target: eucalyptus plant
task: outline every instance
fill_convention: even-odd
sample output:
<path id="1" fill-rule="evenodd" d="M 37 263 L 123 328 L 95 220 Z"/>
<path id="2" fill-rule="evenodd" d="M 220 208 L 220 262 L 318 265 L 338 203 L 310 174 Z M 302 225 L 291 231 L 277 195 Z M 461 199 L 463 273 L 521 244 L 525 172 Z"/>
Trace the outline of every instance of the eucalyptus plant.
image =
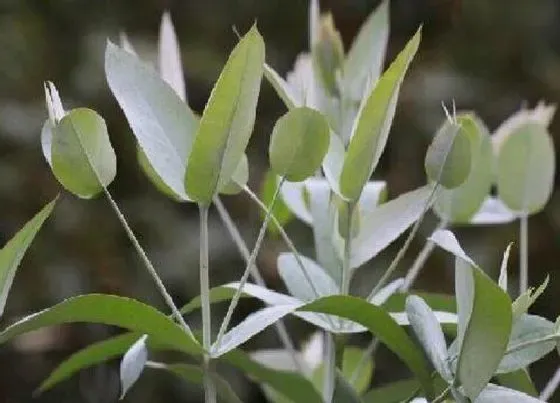
<path id="1" fill-rule="evenodd" d="M 163 14 L 159 46 L 159 70 L 142 60 L 123 33 L 120 45 L 107 41 L 104 67 L 109 87 L 125 115 L 137 143 L 138 164 L 160 192 L 178 203 L 197 203 L 200 213 L 200 295 L 181 308 L 176 305 L 109 189 L 117 173 L 116 158 L 103 117 L 89 108 L 65 109 L 54 83 L 45 83 L 47 115 L 41 134 L 42 152 L 56 179 L 66 191 L 84 200 L 104 195 L 167 306 L 167 313 L 136 300 L 115 295 L 93 294 L 79 295 L 17 321 L 0 332 L 0 344 L 40 327 L 76 322 L 102 323 L 122 327 L 126 332 L 81 349 L 59 365 L 38 388 L 43 392 L 85 368 L 120 356 L 121 398 L 133 387 L 145 369 L 163 371 L 204 387 L 205 402 L 241 400 L 213 365 L 217 362 L 231 364 L 261 385 L 270 402 L 404 402 L 418 401 L 497 402 L 502 401 L 527 403 L 545 400 L 556 387 L 554 377 L 539 400 L 527 367 L 560 346 L 560 324 L 528 313 L 529 308 L 545 289 L 548 279 L 536 290 L 528 287 L 527 242 L 527 217 L 543 208 L 553 188 L 555 154 L 548 128 L 556 107 L 540 104 L 533 110 L 521 110 L 503 123 L 493 135 L 474 112 L 443 109 L 443 122 L 425 153 L 426 184 L 387 201 L 387 182 L 372 179 L 389 138 L 401 86 L 421 43 L 421 26 L 383 71 L 389 31 L 389 4 L 385 0 L 367 19 L 347 53 L 330 15 L 321 15 L 317 0 L 310 0 L 309 51 L 301 54 L 285 80 L 265 60 L 265 43 L 256 25 L 240 37 L 217 79 L 201 117 L 189 107 L 178 43 L 169 13 Z M 512 301 L 507 273 L 511 244 L 504 251 L 498 280 L 494 280 L 465 252 L 450 229 L 456 225 L 495 225 L 520 219 L 520 294 Z M 247 186 L 249 169 L 246 148 L 253 130 L 262 77 L 270 83 L 288 110 L 274 124 L 268 150 L 270 165 L 263 201 Z M 239 281 L 210 289 L 208 214 L 213 204 L 246 263 Z M 1 313 L 18 265 L 29 244 L 54 207 L 53 200 L 0 251 Z M 432 250 L 438 246 L 454 258 L 455 295 L 429 294 L 412 290 L 415 280 Z M 243 192 L 263 212 L 263 221 L 255 245 L 249 249 L 220 199 L 224 196 Z M 289 251 L 278 254 L 277 267 L 288 293 L 267 289 L 255 261 L 268 229 L 280 235 Z M 408 231 L 403 244 L 366 296 L 355 295 L 351 286 L 354 273 Z M 409 368 L 412 377 L 371 389 L 377 344 L 382 343 Z M 431 209 L 440 221 L 404 278 L 394 278 L 423 219 Z M 312 227 L 314 242 L 314 256 L 301 255 L 283 226 L 291 216 Z M 293 315 L 318 329 L 309 342 L 298 350 L 282 322 Z M 282 348 L 247 352 L 240 347 L 268 326 L 275 326 Z M 267 305 L 231 328 L 232 318 L 240 298 L 257 298 Z M 229 307 L 213 338 L 211 304 L 229 300 Z M 373 336 L 367 349 L 350 345 L 348 335 L 367 332 Z M 181 353 L 175 363 L 152 361 L 162 349 Z M 189 326 L 189 313 L 202 310 L 202 332 Z M 498 196 L 489 193 L 495 183 Z"/>

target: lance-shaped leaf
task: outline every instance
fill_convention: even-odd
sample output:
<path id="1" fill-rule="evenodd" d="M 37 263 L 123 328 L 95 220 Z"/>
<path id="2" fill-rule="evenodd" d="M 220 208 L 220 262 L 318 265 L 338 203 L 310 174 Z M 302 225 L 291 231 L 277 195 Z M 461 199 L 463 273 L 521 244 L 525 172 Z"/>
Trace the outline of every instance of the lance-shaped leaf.
<path id="1" fill-rule="evenodd" d="M 547 288 L 549 280 L 549 276 L 547 276 L 544 281 L 536 290 L 532 287 L 516 298 L 512 305 L 512 309 L 514 321 L 515 321 L 528 311 L 528 310 L 539 297 L 545 290 Z"/>
<path id="2" fill-rule="evenodd" d="M 300 100 L 299 97 L 290 86 L 272 67 L 265 63 L 264 68 L 264 76 L 273 88 L 277 94 L 284 103 L 289 110 L 297 106 L 302 106 L 301 98 Z"/>
<path id="3" fill-rule="evenodd" d="M 351 200 L 357 200 L 361 193 L 363 187 L 375 169 L 385 148 L 396 107 L 399 90 L 409 65 L 417 51 L 420 42 L 421 30 L 417 32 L 378 81 L 374 88 L 364 101 L 361 106 L 352 131 L 352 135 L 340 177 L 340 189 L 343 196 Z"/>
<path id="4" fill-rule="evenodd" d="M 10 290 L 18 267 L 27 250 L 45 221 L 50 215 L 56 202 L 56 198 L 48 204 L 40 211 L 17 232 L 12 239 L 9 240 L 0 251 L 0 317 L 2 316 L 6 305 L 6 301 Z"/>
<path id="5" fill-rule="evenodd" d="M 329 146 L 329 138 L 330 134 L 328 123 L 322 114 L 310 108 L 304 107 L 290 110 L 277 121 L 273 130 L 269 148 L 270 165 L 277 175 L 285 176 L 287 180 L 297 182 L 302 181 L 314 174 L 321 164 Z"/>
<path id="6" fill-rule="evenodd" d="M 436 134 L 431 143 L 427 151 L 425 158 L 425 168 L 428 178 L 432 181 L 440 184 L 447 189 L 452 189 L 457 187 L 465 182 L 470 172 L 471 166 L 471 142 L 463 125 L 471 123 L 468 117 L 457 118 L 453 117 L 448 119 Z"/>
<path id="7" fill-rule="evenodd" d="M 148 352 L 146 344 L 147 335 L 143 335 L 131 346 L 125 354 L 121 362 L 120 367 L 121 392 L 120 399 L 122 400 L 128 391 L 136 382 L 139 378 L 147 361 L 148 356 Z"/>
<path id="8" fill-rule="evenodd" d="M 434 209 L 439 216 L 449 222 L 456 223 L 468 223 L 474 215 L 479 210 L 489 193 L 493 176 L 493 152 L 488 130 L 480 119 L 471 113 L 461 113 L 456 116 L 462 130 L 470 141 L 471 155 L 470 172 L 465 182 L 453 189 L 442 189 L 434 205 Z"/>
<path id="9" fill-rule="evenodd" d="M 256 113 L 256 107 L 263 70 L 265 52 L 264 41 L 255 26 L 242 38 L 230 55 L 212 91 L 200 121 L 185 177 L 185 184 L 188 194 L 198 203 L 209 204 L 217 191 L 230 180 L 242 157 L 252 132 Z"/>
<path id="10" fill-rule="evenodd" d="M 0 344 L 22 334 L 48 326 L 80 322 L 96 323 L 117 326 L 147 335 L 153 339 L 169 347 L 190 355 L 198 355 L 202 353 L 202 347 L 178 325 L 169 317 L 152 307 L 133 299 L 111 295 L 97 294 L 88 294 L 67 299 L 60 303 L 44 310 L 26 317 L 6 328 L 0 334 Z"/>
<path id="11" fill-rule="evenodd" d="M 81 198 L 91 198 L 99 193 L 112 182 L 116 174 L 116 157 L 110 142 L 105 121 L 94 110 L 83 108 L 78 108 L 67 113 L 52 130 L 51 159 L 53 173 L 64 188 Z"/>
<path id="12" fill-rule="evenodd" d="M 181 99 L 182 101 L 186 101 L 186 90 L 181 60 L 180 49 L 173 24 L 169 12 L 164 12 L 160 26 L 159 43 L 159 69 L 161 76 L 173 89 Z"/>
<path id="13" fill-rule="evenodd" d="M 194 114 L 171 87 L 167 84 L 153 68 L 143 63 L 134 55 L 109 42 L 106 49 L 105 58 L 105 72 L 110 89 L 124 112 L 139 145 L 153 169 L 158 176 L 173 192 L 180 200 L 188 200 L 184 185 L 184 177 L 188 159 L 198 124 L 198 120 Z"/>
<path id="14" fill-rule="evenodd" d="M 343 66 L 343 77 L 342 86 L 344 94 L 347 98 L 359 101 L 370 89 L 368 85 L 374 85 L 381 74 L 383 66 L 389 34 L 389 0 L 384 0 L 370 15 L 361 27 L 359 32 L 352 44 Z"/>
<path id="15" fill-rule="evenodd" d="M 497 179 L 498 193 L 501 200 L 512 210 L 531 214 L 540 211 L 549 199 L 553 189 L 555 168 L 555 155 L 553 142 L 545 126 L 540 124 L 531 122 L 520 126 L 512 132 L 499 143 L 497 161 Z"/>

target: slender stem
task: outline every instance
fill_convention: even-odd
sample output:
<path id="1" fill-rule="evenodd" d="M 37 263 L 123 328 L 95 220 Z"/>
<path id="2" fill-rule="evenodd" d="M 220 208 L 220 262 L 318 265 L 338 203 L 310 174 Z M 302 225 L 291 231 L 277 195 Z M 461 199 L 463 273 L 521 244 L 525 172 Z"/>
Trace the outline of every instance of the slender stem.
<path id="1" fill-rule="evenodd" d="M 404 244 L 400 249 L 388 268 L 376 285 L 372 290 L 367 299 L 370 300 L 387 282 L 390 278 L 405 254 L 411 244 L 413 239 L 418 231 L 421 223 L 426 213 L 430 207 L 435 197 L 436 193 L 439 188 L 439 184 L 436 184 L 428 198 L 427 202 L 419 218 L 417 219 Z"/>
<path id="2" fill-rule="evenodd" d="M 275 202 L 279 194 L 280 189 L 286 177 L 282 177 L 277 186 L 274 193 L 259 232 L 255 245 L 247 263 L 246 267 L 238 286 L 229 306 L 224 319 L 221 324 L 216 341 L 216 346 L 218 349 L 223 336 L 227 330 L 232 318 L 233 313 L 237 305 L 244 287 L 248 279 L 251 269 L 254 265 L 259 251 L 265 236 L 267 227 L 272 215 L 271 212 Z"/>
<path id="3" fill-rule="evenodd" d="M 548 401 L 553 395 L 556 390 L 560 384 L 560 367 L 558 367 L 558 368 L 553 376 L 548 382 L 545 387 L 542 391 L 539 397 L 539 400 L 544 401 Z"/>
<path id="4" fill-rule="evenodd" d="M 432 403 L 440 403 L 445 401 L 451 390 L 451 386 L 448 386 L 442 393 L 433 400 L 432 399 Z"/>
<path id="5" fill-rule="evenodd" d="M 325 370 L 324 377 L 325 381 L 323 385 L 323 394 L 324 402 L 331 402 L 334 394 L 336 371 L 335 346 L 334 339 L 334 335 L 328 332 L 324 332 L 324 340 L 325 338 L 323 354 L 325 364 L 324 372 Z"/>
<path id="6" fill-rule="evenodd" d="M 519 274 L 520 295 L 527 291 L 528 287 L 528 215 L 525 213 L 520 216 L 520 246 L 519 250 L 520 256 L 520 276 Z"/>
<path id="7" fill-rule="evenodd" d="M 209 205 L 199 205 L 200 221 L 200 267 L 200 288 L 202 315 L 203 339 L 203 347 L 205 351 L 203 360 L 205 401 L 207 403 L 215 403 L 217 400 L 216 390 L 210 374 L 211 369 L 209 352 L 212 344 L 211 335 L 211 320 L 210 299 L 209 295 L 210 291 L 209 276 L 209 266 L 208 225 L 208 221 Z"/>
<path id="8" fill-rule="evenodd" d="M 219 215 L 246 264 L 248 264 L 250 260 L 250 252 L 237 227 L 219 197 L 215 197 L 214 202 Z M 295 367 L 300 373 L 304 373 L 304 367 L 300 357 L 289 334 L 283 321 L 280 320 L 274 323 L 278 336 L 284 347 L 289 353 L 294 363 Z M 266 287 L 265 282 L 256 264 L 254 264 L 251 268 L 250 274 L 255 283 L 262 287 Z"/>
<path id="9" fill-rule="evenodd" d="M 424 266 L 426 261 L 431 254 L 435 247 L 435 243 L 429 239 L 425 244 L 423 248 L 417 256 L 413 264 L 405 277 L 404 281 L 400 289 L 401 292 L 405 292 L 409 290 L 412 286 L 415 281 L 421 270 Z M 442 219 L 436 228 L 436 231 L 445 229 L 447 225 L 446 221 Z"/>
<path id="10" fill-rule="evenodd" d="M 191 330 L 185 321 L 178 308 L 173 301 L 173 300 L 143 248 L 141 246 L 120 209 L 108 190 L 109 189 L 104 188 L 104 192 L 111 206 L 116 214 L 128 237 L 136 250 L 148 272 L 151 276 L 158 290 L 171 311 L 174 318 L 180 325 L 187 334 L 194 338 Z"/>

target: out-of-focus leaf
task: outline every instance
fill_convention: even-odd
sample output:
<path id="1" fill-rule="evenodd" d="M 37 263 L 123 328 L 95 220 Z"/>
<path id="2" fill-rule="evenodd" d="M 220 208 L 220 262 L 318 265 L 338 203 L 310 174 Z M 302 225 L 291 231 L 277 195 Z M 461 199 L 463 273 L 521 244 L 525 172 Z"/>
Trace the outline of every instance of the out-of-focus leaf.
<path id="1" fill-rule="evenodd" d="M 415 294 L 422 298 L 430 307 L 433 311 L 446 311 L 454 313 L 456 312 L 456 301 L 454 296 L 450 295 L 434 293 L 415 292 Z M 388 312 L 394 312 L 403 311 L 405 308 L 405 302 L 408 295 L 407 293 L 397 293 L 390 296 L 383 306 Z"/>
<path id="2" fill-rule="evenodd" d="M 163 15 L 160 26 L 159 43 L 159 69 L 161 76 L 177 94 L 182 101 L 186 101 L 186 90 L 184 78 L 179 45 L 171 18 L 169 12 L 165 11 Z"/>
<path id="3" fill-rule="evenodd" d="M 341 71 L 344 59 L 344 52 L 342 40 L 340 34 L 335 28 L 333 19 L 331 14 L 326 14 L 319 20 L 318 35 L 311 48 L 314 70 L 316 75 L 325 91 L 334 97 L 339 94 L 337 78 Z"/>
<path id="4" fill-rule="evenodd" d="M 515 321 L 527 312 L 528 310 L 543 292 L 544 292 L 548 285 L 549 280 L 549 276 L 547 276 L 544 281 L 536 290 L 532 287 L 530 288 L 522 294 L 513 302 L 512 307 L 513 317 Z"/>
<path id="5" fill-rule="evenodd" d="M 147 360 L 148 352 L 146 345 L 146 341 L 147 335 L 143 335 L 131 346 L 125 354 L 121 362 L 120 367 L 121 392 L 120 399 L 122 400 L 128 391 L 136 382 L 139 378 L 143 370 Z"/>
<path id="6" fill-rule="evenodd" d="M 516 371 L 502 374 L 498 374 L 496 377 L 499 382 L 502 386 L 522 392 L 534 397 L 538 397 L 538 393 L 528 372 L 526 369 L 521 369 Z"/>
<path id="7" fill-rule="evenodd" d="M 215 287 L 210 290 L 209 295 L 209 299 L 210 303 L 217 303 L 231 300 L 235 293 L 235 289 L 222 286 L 223 287 Z M 201 297 L 197 296 L 190 301 L 179 310 L 184 315 L 186 315 L 197 309 L 201 308 Z M 246 293 L 242 293 L 239 298 L 246 298 L 250 296 L 250 295 Z"/>
<path id="8" fill-rule="evenodd" d="M 269 149 L 270 165 L 277 175 L 285 176 L 287 180 L 297 182 L 302 181 L 314 174 L 321 164 L 328 149 L 330 132 L 326 119 L 318 112 L 306 107 L 302 107 L 290 110 L 277 121 L 273 130 Z"/>
<path id="9" fill-rule="evenodd" d="M 253 129 L 258 97 L 263 70 L 265 51 L 263 39 L 254 26 L 240 41 L 230 55 L 213 89 L 202 116 L 195 138 L 185 177 L 185 185 L 189 196 L 198 203 L 209 204 L 217 190 L 229 182 L 243 155 Z"/>
<path id="10" fill-rule="evenodd" d="M 51 156 L 53 173 L 64 188 L 81 198 L 91 198 L 99 193 L 112 182 L 116 174 L 116 157 L 110 142 L 105 122 L 102 117 L 92 110 L 84 108 L 79 108 L 71 111 L 64 116 L 52 130 Z"/>
<path id="11" fill-rule="evenodd" d="M 472 217 L 469 222 L 469 224 L 482 225 L 491 225 L 509 223 L 518 218 L 518 215 L 509 209 L 500 199 L 490 196 L 488 196 L 483 202 L 480 208 Z"/>
<path id="12" fill-rule="evenodd" d="M 493 403 L 497 402 L 520 403 L 544 403 L 544 402 L 534 397 L 532 397 L 524 393 L 511 389 L 491 384 L 485 387 L 477 398 L 475 403 Z"/>
<path id="13" fill-rule="evenodd" d="M 350 200 L 357 200 L 362 192 L 363 187 L 375 169 L 385 148 L 396 107 L 399 90 L 405 74 L 419 46 L 421 34 L 421 29 L 417 32 L 377 82 L 369 95 L 364 100 L 356 118 L 356 122 L 352 131 L 352 135 L 339 179 L 341 192 L 344 197 Z"/>
<path id="14" fill-rule="evenodd" d="M 399 278 L 394 280 L 379 290 L 369 301 L 372 304 L 380 306 L 384 305 L 387 300 L 398 291 L 404 282 L 404 278 Z"/>
<path id="15" fill-rule="evenodd" d="M 247 184 L 249 177 L 249 171 L 248 160 L 246 154 L 243 154 L 241 158 L 237 167 L 233 173 L 229 181 L 223 184 L 219 190 L 219 193 L 228 195 L 232 195 L 240 193 L 243 189 L 243 187 Z"/>
<path id="16" fill-rule="evenodd" d="M 184 185 L 184 177 L 187 164 L 198 125 L 198 120 L 196 116 L 174 91 L 160 76 L 154 69 L 143 63 L 135 56 L 109 42 L 105 54 L 105 70 L 109 87 L 123 110 L 139 145 L 153 169 L 165 184 L 182 200 L 188 200 Z"/>
<path id="17" fill-rule="evenodd" d="M 280 197 L 278 197 L 274 204 L 271 212 L 281 226 L 285 225 L 293 219 L 294 215 L 292 212 L 291 208 L 288 207 L 287 202 L 288 197 L 284 195 L 284 188 L 288 186 L 296 186 L 301 187 L 301 183 L 289 182 L 285 181 L 280 191 Z M 268 170 L 266 173 L 261 186 L 260 197 L 262 201 L 266 206 L 270 206 L 278 181 L 277 175 L 272 170 Z M 271 234 L 278 234 L 278 229 L 274 222 L 269 222 L 267 229 Z M 264 220 L 266 214 L 262 209 L 260 213 Z"/>
<path id="18" fill-rule="evenodd" d="M 503 291 L 507 293 L 508 291 L 508 278 L 507 267 L 512 243 L 509 243 L 503 255 L 498 282 L 498 284 Z M 514 320 L 515 322 L 515 313 L 513 312 Z M 513 308 L 512 306 L 512 312 Z"/>
<path id="19" fill-rule="evenodd" d="M 9 293 L 19 265 L 30 245 L 41 228 L 46 219 L 50 216 L 55 205 L 57 198 L 49 203 L 19 230 L 4 246 L 0 251 L 0 317 L 3 315 Z"/>
<path id="20" fill-rule="evenodd" d="M 332 403 L 362 403 L 361 399 L 351 383 L 347 381 L 341 372 L 336 368 L 334 391 L 332 399 Z"/>
<path id="21" fill-rule="evenodd" d="M 285 80 L 271 67 L 267 63 L 264 66 L 264 76 L 276 92 L 277 94 L 284 103 L 289 110 L 298 106 L 302 106 L 302 102 L 297 98 L 293 91 Z"/>
<path id="22" fill-rule="evenodd" d="M 369 390 L 363 397 L 363 403 L 400 403 L 410 398 L 421 387 L 419 382 L 415 379 L 408 380 L 397 381 L 387 385 Z"/>

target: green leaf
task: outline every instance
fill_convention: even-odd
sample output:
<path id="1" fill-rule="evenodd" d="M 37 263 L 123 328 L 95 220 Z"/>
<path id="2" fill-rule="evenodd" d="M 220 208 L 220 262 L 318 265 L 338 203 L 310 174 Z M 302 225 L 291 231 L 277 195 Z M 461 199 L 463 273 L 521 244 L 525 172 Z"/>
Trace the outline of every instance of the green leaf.
<path id="1" fill-rule="evenodd" d="M 169 12 L 167 11 L 163 13 L 160 28 L 158 47 L 158 51 L 159 71 L 162 77 L 184 102 L 186 99 L 186 88 L 184 80 L 180 49 L 175 30 Z"/>
<path id="2" fill-rule="evenodd" d="M 280 191 L 281 199 L 290 212 L 301 221 L 311 226 L 312 226 L 313 222 L 310 206 L 311 193 L 308 184 L 312 181 L 318 182 L 323 180 L 316 178 L 309 178 L 302 182 L 293 182 L 283 181 Z M 275 181 L 275 186 L 280 182 L 280 178 L 274 173 Z"/>
<path id="3" fill-rule="evenodd" d="M 343 78 L 342 85 L 344 96 L 357 101 L 361 100 L 363 97 L 375 83 L 381 74 L 389 35 L 389 1 L 385 0 L 373 11 L 361 27 L 359 32 L 354 40 L 345 60 L 343 68 Z"/>
<path id="4" fill-rule="evenodd" d="M 430 397 L 432 393 L 432 386 L 431 377 L 425 360 L 422 353 L 416 346 L 405 332 L 391 317 L 386 311 L 359 298 L 348 296 L 329 296 L 317 300 L 298 309 L 300 310 L 339 316 L 355 322 L 365 327 L 392 351 L 409 367 L 422 383 L 422 387 Z"/>
<path id="5" fill-rule="evenodd" d="M 239 369 L 248 376 L 257 382 L 266 384 L 295 403 L 323 403 L 322 398 L 313 386 L 310 381 L 301 375 L 293 372 L 273 370 L 250 359 L 248 355 L 240 350 L 233 350 L 219 359 L 227 362 Z"/>
<path id="6" fill-rule="evenodd" d="M 455 313 L 456 311 L 456 301 L 454 296 L 450 295 L 435 293 L 415 292 L 415 294 L 422 298 L 433 311 L 445 311 Z M 398 293 L 391 295 L 383 305 L 386 310 L 390 312 L 399 312 L 405 310 L 405 302 L 408 295 L 407 293 Z"/>
<path id="7" fill-rule="evenodd" d="M 420 383 L 415 379 L 411 379 L 409 380 L 403 380 L 394 382 L 384 386 L 372 389 L 363 396 L 363 403 L 401 403 L 411 398 L 420 387 Z"/>
<path id="8" fill-rule="evenodd" d="M 142 170 L 158 191 L 169 197 L 175 201 L 180 202 L 184 200 L 175 193 L 161 178 L 152 166 L 142 148 L 138 144 L 137 149 L 137 155 L 138 163 Z"/>
<path id="9" fill-rule="evenodd" d="M 3 315 L 7 300 L 17 269 L 27 250 L 45 221 L 51 214 L 57 199 L 55 199 L 49 203 L 19 230 L 4 246 L 0 251 L 0 317 Z"/>
<path id="10" fill-rule="evenodd" d="M 465 182 L 453 189 L 442 189 L 434 205 L 434 209 L 440 217 L 451 223 L 468 223 L 477 212 L 488 195 L 493 178 L 493 150 L 488 130 L 482 121 L 475 115 L 471 113 L 459 113 L 457 119 L 461 125 L 461 130 L 470 141 L 471 153 L 470 172 Z M 446 122 L 444 126 L 450 124 Z"/>
<path id="11" fill-rule="evenodd" d="M 277 94 L 284 103 L 288 109 L 292 109 L 298 106 L 302 106 L 302 104 L 293 92 L 289 85 L 272 67 L 265 63 L 264 68 L 264 76 L 276 92 Z"/>
<path id="12" fill-rule="evenodd" d="M 222 185 L 223 186 L 219 189 L 219 193 L 228 195 L 232 195 L 237 194 L 242 191 L 244 186 L 247 184 L 249 176 L 249 171 L 248 160 L 246 154 L 243 154 L 239 163 L 228 182 Z"/>
<path id="13" fill-rule="evenodd" d="M 363 187 L 375 169 L 385 148 L 396 107 L 399 90 L 405 74 L 419 46 L 421 34 L 420 28 L 403 50 L 378 81 L 372 91 L 364 101 L 358 113 L 340 177 L 340 189 L 343 196 L 350 200 L 358 200 Z"/>
<path id="14" fill-rule="evenodd" d="M 463 126 L 466 122 L 470 122 L 468 117 L 457 118 L 453 117 L 448 119 L 436 134 L 431 143 L 427 151 L 425 158 L 425 169 L 428 179 L 439 184 L 448 189 L 452 189 L 458 187 L 466 181 L 469 175 L 471 168 L 471 142 L 467 133 Z"/>
<path id="15" fill-rule="evenodd" d="M 210 289 L 209 295 L 209 299 L 210 303 L 217 303 L 231 300 L 235 293 L 235 289 L 222 286 Z M 201 297 L 197 296 L 190 301 L 179 310 L 184 315 L 186 315 L 197 309 L 201 308 Z M 243 293 L 240 296 L 240 298 L 246 298 L 250 296 L 249 294 Z"/>
<path id="16" fill-rule="evenodd" d="M 143 335 L 131 346 L 125 354 L 121 362 L 120 367 L 121 393 L 120 400 L 124 398 L 129 389 L 137 382 L 143 370 L 147 360 L 148 354 L 146 343 L 147 335 Z"/>
<path id="17" fill-rule="evenodd" d="M 497 159 L 497 183 L 499 197 L 510 209 L 530 214 L 540 211 L 549 199 L 553 189 L 555 168 L 555 156 L 553 142 L 545 126 L 535 123 L 527 123 L 519 127 L 499 143 Z"/>
<path id="18" fill-rule="evenodd" d="M 283 226 L 289 223 L 294 217 L 291 210 L 287 205 L 283 192 L 285 185 L 301 185 L 301 183 L 285 182 L 284 183 L 280 191 L 280 195 L 277 199 L 273 206 L 271 213 L 275 217 L 279 224 Z M 266 206 L 270 206 L 274 194 L 278 183 L 278 177 L 270 168 L 266 173 L 261 186 L 260 197 L 262 201 Z M 269 221 L 267 229 L 270 233 L 276 235 L 279 231 L 275 223 Z M 266 212 L 261 210 L 260 213 L 262 218 L 264 219 Z"/>
<path id="19" fill-rule="evenodd" d="M 368 301 L 369 302 L 375 305 L 381 306 L 385 304 L 388 299 L 393 295 L 398 292 L 404 283 L 404 278 L 397 278 L 382 288 L 371 297 Z"/>
<path id="20" fill-rule="evenodd" d="M 544 292 L 548 285 L 549 279 L 548 274 L 544 281 L 536 290 L 532 287 L 519 296 L 512 304 L 512 309 L 514 321 L 518 320 L 521 316 L 525 314 L 543 292 Z"/>
<path id="21" fill-rule="evenodd" d="M 278 272 L 291 295 L 303 301 L 311 301 L 320 297 L 337 294 L 339 293 L 339 288 L 332 278 L 326 272 L 323 268 L 316 264 L 313 260 L 301 255 L 297 257 L 292 253 L 281 253 L 278 258 L 277 262 Z M 298 257 L 304 267 L 299 266 Z M 309 283 L 308 278 L 311 280 L 312 284 Z M 308 276 L 303 273 L 304 269 Z"/>
<path id="22" fill-rule="evenodd" d="M 277 121 L 274 127 L 270 143 L 269 152 L 271 167 L 278 176 L 285 176 L 289 181 L 300 182 L 313 175 L 320 166 L 328 149 L 330 133 L 328 123 L 321 113 L 306 107 L 302 107 L 290 110 Z"/>
<path id="23" fill-rule="evenodd" d="M 185 184 L 188 194 L 198 203 L 209 204 L 217 190 L 229 181 L 244 152 L 252 132 L 255 118 L 256 108 L 264 64 L 265 48 L 263 40 L 257 29 L 253 27 L 240 41 L 230 55 L 212 91 L 200 121 L 185 177 Z"/>
<path id="24" fill-rule="evenodd" d="M 97 323 L 116 326 L 147 335 L 157 341 L 179 351 L 193 355 L 198 355 L 202 353 L 202 348 L 192 337 L 186 334 L 180 326 L 167 316 L 150 306 L 130 298 L 101 294 L 88 294 L 67 299 L 60 303 L 37 313 L 28 316 L 6 328 L 0 334 L 0 344 L 22 334 L 48 326 L 79 322 Z"/>
<path id="25" fill-rule="evenodd" d="M 314 71 L 325 91 L 333 96 L 337 96 L 339 92 L 337 81 L 337 77 L 342 67 L 344 59 L 344 52 L 342 40 L 340 33 L 335 29 L 333 18 L 331 14 L 327 14 L 322 16 L 319 22 L 318 36 L 311 46 Z"/>
<path id="26" fill-rule="evenodd" d="M 90 198 L 96 195 L 112 182 L 116 174 L 116 157 L 110 142 L 105 123 L 102 117 L 92 110 L 84 108 L 78 108 L 67 113 L 52 130 L 52 142 L 51 146 L 52 170 L 58 181 L 69 191 L 82 198 Z"/>
<path id="27" fill-rule="evenodd" d="M 369 214 L 361 218 L 360 233 L 352 242 L 352 248 L 350 262 L 350 266 L 353 268 L 359 267 L 374 257 L 394 241 L 416 221 L 427 207 L 428 202 L 433 189 L 432 185 L 427 185 L 407 193 L 403 194 L 396 198 L 383 204 Z"/>
<path id="28" fill-rule="evenodd" d="M 514 324 L 509 339 L 508 346 L 508 350 L 528 342 L 541 339 L 545 337 L 554 335 L 555 331 L 553 323 L 541 317 L 532 315 L 522 315 Z M 553 339 L 552 341 L 543 342 L 538 344 L 533 344 L 527 347 L 505 355 L 501 360 L 500 364 L 497 370 L 498 373 L 506 373 L 522 369 L 537 361 L 554 350 L 556 344 Z"/>
<path id="29" fill-rule="evenodd" d="M 476 400 L 476 403 L 493 403 L 497 402 L 520 403 L 542 403 L 544 402 L 536 398 L 530 396 L 524 393 L 511 389 L 491 384 L 489 384 L 480 394 Z"/>
<path id="30" fill-rule="evenodd" d="M 110 89 L 124 112 L 138 143 L 154 170 L 161 179 L 173 192 L 180 200 L 188 200 L 184 186 L 184 178 L 187 162 L 198 125 L 198 119 L 172 88 L 168 85 L 152 67 L 143 63 L 134 55 L 108 42 L 105 55 L 105 71 Z"/>
<path id="31" fill-rule="evenodd" d="M 453 375 L 449 369 L 448 362 L 447 347 L 442 329 L 436 317 L 428 305 L 418 296 L 410 295 L 406 301 L 406 312 L 413 330 L 434 367 L 444 380 L 452 383 Z"/>
<path id="32" fill-rule="evenodd" d="M 198 366 L 190 364 L 179 363 L 177 364 L 166 364 L 149 362 L 147 366 L 148 368 L 167 371 L 188 382 L 199 385 L 203 383 L 204 375 L 204 371 Z M 215 373 L 210 373 L 210 377 L 212 378 L 217 394 L 224 402 L 233 403 L 243 403 L 241 401 L 227 381 L 226 381 Z"/>
<path id="33" fill-rule="evenodd" d="M 340 371 L 341 370 L 336 369 L 334 391 L 332 399 L 332 403 L 363 403 L 357 392 L 354 388 L 353 385 L 348 382 Z"/>
<path id="34" fill-rule="evenodd" d="M 502 374 L 498 374 L 496 377 L 499 382 L 502 386 L 522 392 L 534 397 L 538 397 L 538 393 L 528 372 L 526 369 L 521 369 L 516 371 Z"/>

